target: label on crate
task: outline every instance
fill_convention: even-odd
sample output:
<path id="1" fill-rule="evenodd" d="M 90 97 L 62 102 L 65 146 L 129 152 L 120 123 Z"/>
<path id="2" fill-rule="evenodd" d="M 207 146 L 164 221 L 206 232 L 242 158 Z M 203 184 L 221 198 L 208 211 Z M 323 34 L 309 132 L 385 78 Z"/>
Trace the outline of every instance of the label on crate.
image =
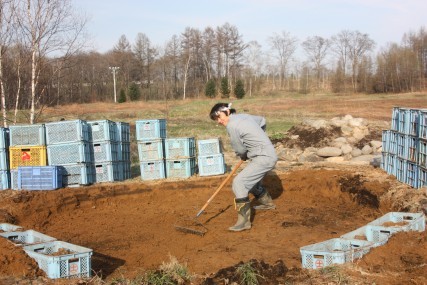
<path id="1" fill-rule="evenodd" d="M 80 273 L 79 263 L 78 259 L 76 262 L 74 258 L 74 262 L 69 262 L 69 275 L 76 275 Z M 71 259 L 70 261 L 72 261 Z"/>
<path id="2" fill-rule="evenodd" d="M 324 267 L 324 263 L 323 259 L 315 259 L 315 266 L 317 269 L 322 268 Z"/>
<path id="3" fill-rule="evenodd" d="M 29 153 L 24 151 L 21 156 L 22 161 L 27 161 L 31 160 L 31 155 Z"/>
<path id="4" fill-rule="evenodd" d="M 101 166 L 97 166 L 96 169 L 96 173 L 101 174 L 103 173 L 103 167 Z"/>
<path id="5" fill-rule="evenodd" d="M 94 152 L 100 153 L 101 151 L 102 153 L 102 147 L 100 145 L 96 145 L 95 147 L 94 145 Z"/>
<path id="6" fill-rule="evenodd" d="M 145 124 L 143 127 L 144 130 L 151 130 L 151 128 L 150 124 Z"/>
<path id="7" fill-rule="evenodd" d="M 214 165 L 215 161 L 213 158 L 208 158 L 206 161 L 207 165 Z"/>

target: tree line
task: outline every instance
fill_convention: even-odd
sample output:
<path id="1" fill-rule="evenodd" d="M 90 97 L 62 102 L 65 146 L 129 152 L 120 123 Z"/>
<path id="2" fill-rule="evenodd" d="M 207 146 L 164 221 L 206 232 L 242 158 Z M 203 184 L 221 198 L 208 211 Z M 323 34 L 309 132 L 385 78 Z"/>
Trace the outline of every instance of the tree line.
<path id="1" fill-rule="evenodd" d="M 30 110 L 29 122 L 34 123 L 44 106 L 78 103 L 138 100 L 170 100 L 209 97 L 234 97 L 253 96 L 262 93 L 280 91 L 297 92 L 303 94 L 315 92 L 390 93 L 423 91 L 426 87 L 427 65 L 427 33 L 423 27 L 416 32 L 409 32 L 403 35 L 401 43 L 391 43 L 375 52 L 376 43 L 368 34 L 352 30 L 344 30 L 328 38 L 314 36 L 301 40 L 287 31 L 269 36 L 266 49 L 255 41 L 245 42 L 237 27 L 227 23 L 217 27 L 206 27 L 202 29 L 187 27 L 180 35 L 174 35 L 163 45 L 154 45 L 144 33 L 138 33 L 132 43 L 124 34 L 108 52 L 102 53 L 88 49 L 85 31 L 87 19 L 76 14 L 69 0 L 0 0 L 0 81 L 1 103 L 4 126 L 16 122 L 17 110 Z"/>

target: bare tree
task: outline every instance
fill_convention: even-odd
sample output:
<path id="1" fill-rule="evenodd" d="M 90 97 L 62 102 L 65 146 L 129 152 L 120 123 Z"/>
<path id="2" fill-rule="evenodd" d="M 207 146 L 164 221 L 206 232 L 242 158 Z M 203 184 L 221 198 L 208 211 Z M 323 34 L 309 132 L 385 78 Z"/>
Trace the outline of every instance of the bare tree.
<path id="1" fill-rule="evenodd" d="M 308 57 L 310 62 L 314 63 L 314 68 L 316 72 L 316 80 L 317 88 L 321 87 L 320 86 L 320 82 L 322 69 L 322 64 L 327 54 L 328 50 L 330 46 L 330 41 L 319 36 L 313 36 L 315 37 L 310 37 L 305 40 L 302 45 Z"/>
<path id="2" fill-rule="evenodd" d="M 71 0 L 17 0 L 18 5 L 17 12 L 17 18 L 20 30 L 20 35 L 22 35 L 22 40 L 29 49 L 31 56 L 31 105 L 30 124 L 34 123 L 35 117 L 35 110 L 36 104 L 43 92 L 37 90 L 40 76 L 43 67 L 42 62 L 50 55 L 62 55 L 64 59 L 71 54 L 76 52 L 83 47 L 84 33 L 84 29 L 86 22 L 86 18 L 77 15 L 73 10 L 71 4 Z"/>
<path id="3" fill-rule="evenodd" d="M 256 41 L 253 41 L 249 42 L 248 47 L 245 52 L 245 59 L 247 67 L 249 79 L 249 86 L 248 90 L 249 92 L 249 96 L 252 96 L 252 88 L 253 90 L 252 83 L 253 78 L 256 81 L 261 73 L 265 62 L 263 53 L 261 49 L 261 45 Z"/>
<path id="4" fill-rule="evenodd" d="M 142 33 L 138 33 L 135 42 L 133 46 L 133 52 L 138 64 L 137 65 L 138 69 L 141 69 L 136 72 L 139 76 L 138 81 L 144 82 L 146 87 L 149 88 L 152 79 L 151 76 L 151 67 L 158 53 L 156 49 L 151 45 L 151 41 L 149 39 L 146 35 Z"/>
<path id="5" fill-rule="evenodd" d="M 1 0 L 0 3 L 0 86 L 1 100 L 1 104 L 3 119 L 3 126 L 6 127 L 8 126 L 7 119 L 6 99 L 5 88 L 5 83 L 3 77 L 3 69 L 4 55 L 6 51 L 6 47 L 10 45 L 13 35 L 14 31 L 13 18 L 15 12 L 14 1 L 9 1 Z"/>
<path id="6" fill-rule="evenodd" d="M 287 67 L 290 60 L 296 49 L 296 45 L 298 40 L 297 38 L 290 35 L 290 33 L 283 31 L 281 35 L 275 33 L 272 37 L 268 38 L 272 49 L 276 52 L 276 56 L 279 61 L 280 71 L 279 75 L 280 83 L 279 81 L 280 87 L 283 87 L 284 80 L 286 77 Z"/>

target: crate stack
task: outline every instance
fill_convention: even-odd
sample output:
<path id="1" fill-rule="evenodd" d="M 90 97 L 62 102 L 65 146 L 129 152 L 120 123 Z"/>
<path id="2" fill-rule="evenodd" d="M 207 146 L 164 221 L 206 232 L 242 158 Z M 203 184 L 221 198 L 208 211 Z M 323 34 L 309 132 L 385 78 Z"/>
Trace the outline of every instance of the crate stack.
<path id="1" fill-rule="evenodd" d="M 200 176 L 205 176 L 220 175 L 225 173 L 225 168 L 224 155 L 223 155 L 219 138 L 212 138 L 214 139 L 197 140 L 198 167 Z"/>
<path id="2" fill-rule="evenodd" d="M 92 265 L 91 258 L 93 253 L 92 249 L 62 241 L 34 230 L 25 230 L 19 226 L 7 223 L 0 223 L 0 238 L 4 238 L 8 240 L 16 246 L 21 248 L 27 255 L 36 261 L 40 269 L 44 271 L 49 279 L 67 278 L 86 278 L 91 277 Z"/>
<path id="3" fill-rule="evenodd" d="M 122 157 L 119 147 L 118 134 L 118 129 L 115 122 L 108 120 L 99 120 L 95 121 L 88 121 L 90 138 L 90 144 L 91 156 L 93 164 L 94 179 L 94 183 L 105 182 L 110 182 L 124 180 L 123 168 L 121 167 L 120 160 Z"/>
<path id="4" fill-rule="evenodd" d="M 383 130 L 382 135 L 382 153 L 381 168 L 385 170 L 388 174 L 394 175 L 401 182 L 408 184 L 414 188 L 420 188 L 427 185 L 427 109 L 414 109 L 394 107 L 392 114 L 391 130 Z"/>
<path id="5" fill-rule="evenodd" d="M 195 137 L 182 137 L 180 138 L 169 138 L 165 139 L 166 176 L 169 178 L 187 178 L 192 176 L 196 171 L 196 152 Z"/>
<path id="6" fill-rule="evenodd" d="M 126 122 L 115 122 L 116 131 L 117 135 L 118 149 L 118 158 L 120 171 L 119 172 L 120 177 L 119 178 L 120 181 L 130 179 L 131 177 L 131 166 L 130 143 L 130 124 Z"/>
<path id="7" fill-rule="evenodd" d="M 48 159 L 49 166 L 60 166 L 62 177 L 62 184 L 66 187 L 77 187 L 83 185 L 89 185 L 94 183 L 93 160 L 92 162 L 90 135 L 90 126 L 85 120 L 73 120 L 45 123 L 46 133 L 46 139 Z"/>
<path id="8" fill-rule="evenodd" d="M 33 124 L 31 125 L 15 125 L 9 127 L 9 137 L 10 141 L 9 150 L 9 156 L 11 180 L 10 188 L 15 190 L 26 189 L 31 190 L 35 188 L 43 188 L 41 180 L 50 178 L 46 176 L 37 181 L 33 181 L 32 176 L 34 171 L 38 172 L 43 168 L 47 166 L 47 151 L 45 131 L 45 124 Z"/>
<path id="9" fill-rule="evenodd" d="M 0 190 L 10 189 L 10 176 L 9 155 L 9 129 L 7 128 L 0 128 Z"/>
<path id="10" fill-rule="evenodd" d="M 360 259 L 373 248 L 384 245 L 392 235 L 398 232 L 416 231 L 421 232 L 425 231 L 425 215 L 421 213 L 389 212 L 381 217 L 353 231 L 336 238 L 329 239 L 325 241 L 301 247 L 300 251 L 302 259 L 302 267 L 310 269 L 318 269 L 336 264 L 342 264 Z"/>
<path id="11" fill-rule="evenodd" d="M 164 144 L 166 136 L 166 119 L 151 119 L 149 120 L 139 120 L 135 122 L 136 132 L 136 137 L 140 167 L 141 177 L 142 180 L 153 180 L 166 178 L 165 163 L 165 148 Z"/>

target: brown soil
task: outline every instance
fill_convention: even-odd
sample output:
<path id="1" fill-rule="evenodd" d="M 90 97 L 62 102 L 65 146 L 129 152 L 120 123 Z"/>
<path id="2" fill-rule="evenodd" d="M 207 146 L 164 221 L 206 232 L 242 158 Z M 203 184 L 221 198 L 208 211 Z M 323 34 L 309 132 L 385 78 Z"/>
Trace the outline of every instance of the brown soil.
<path id="1" fill-rule="evenodd" d="M 423 191 L 412 189 L 400 183 L 380 169 L 367 166 L 316 164 L 291 166 L 279 163 L 277 169 L 265 178 L 265 184 L 272 194 L 278 209 L 267 211 L 256 211 L 253 216 L 253 226 L 251 230 L 233 234 L 226 229 L 235 222 L 236 214 L 233 208 L 233 196 L 229 185 L 220 192 L 197 220 L 207 228 L 207 233 L 203 236 L 178 231 L 175 227 L 195 218 L 196 214 L 226 176 L 194 177 L 182 180 L 142 182 L 137 179 L 126 182 L 95 185 L 87 187 L 61 189 L 54 191 L 16 191 L 8 190 L 0 192 L 1 207 L 5 217 L 26 229 L 33 229 L 64 241 L 93 249 L 92 268 L 95 274 L 107 280 L 123 276 L 130 279 L 144 271 L 156 269 L 173 255 L 199 277 L 193 284 L 225 284 L 223 280 L 236 281 L 239 277 L 236 267 L 249 261 L 261 277 L 260 284 L 283 284 L 288 281 L 303 284 L 314 278 L 327 278 L 323 275 L 316 277 L 317 271 L 301 269 L 300 247 L 338 237 L 363 225 L 390 211 L 421 211 L 419 201 L 426 198 Z M 410 280 L 415 284 L 427 284 L 427 240 L 425 232 L 398 233 L 385 245 L 373 250 L 358 262 L 350 265 L 341 266 L 349 280 L 381 284 L 403 284 Z M 42 274 L 17 246 L 6 246 L 3 240 L 0 258 L 1 275 L 5 278 L 19 274 L 31 279 Z M 11 256 L 20 262 L 10 262 Z"/>

